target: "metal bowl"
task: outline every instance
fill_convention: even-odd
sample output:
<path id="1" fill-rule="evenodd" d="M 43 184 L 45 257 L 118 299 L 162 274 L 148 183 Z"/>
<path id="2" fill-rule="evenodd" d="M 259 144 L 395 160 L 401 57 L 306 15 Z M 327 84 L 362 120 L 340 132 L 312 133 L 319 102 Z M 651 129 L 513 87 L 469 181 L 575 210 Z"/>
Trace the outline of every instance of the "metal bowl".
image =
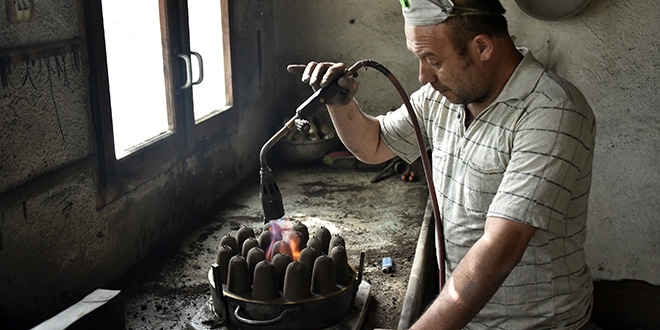
<path id="1" fill-rule="evenodd" d="M 343 150 L 344 148 L 340 139 L 335 135 L 333 138 L 325 139 L 296 141 L 283 139 L 275 144 L 272 151 L 276 157 L 286 162 L 302 164 L 321 162 L 324 156 L 333 151 Z"/>
<path id="2" fill-rule="evenodd" d="M 578 13 L 588 5 L 589 0 L 557 0 L 553 1 L 541 0 L 516 0 L 516 2 L 521 9 L 527 14 L 539 20 L 549 20 L 547 21 L 559 20 L 571 17 Z"/>

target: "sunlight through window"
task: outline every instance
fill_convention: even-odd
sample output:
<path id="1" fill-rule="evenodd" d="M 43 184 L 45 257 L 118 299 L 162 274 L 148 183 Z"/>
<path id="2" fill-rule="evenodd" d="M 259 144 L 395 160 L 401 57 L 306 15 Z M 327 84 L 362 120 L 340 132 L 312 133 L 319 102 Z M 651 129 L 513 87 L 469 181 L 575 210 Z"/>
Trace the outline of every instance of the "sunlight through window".
<path id="1" fill-rule="evenodd" d="M 103 2 L 103 13 L 110 94 L 115 143 L 115 152 L 118 159 L 126 156 L 132 148 L 169 130 L 166 99 L 163 53 L 163 47 L 161 41 L 161 28 L 158 1 L 111 0 Z"/>

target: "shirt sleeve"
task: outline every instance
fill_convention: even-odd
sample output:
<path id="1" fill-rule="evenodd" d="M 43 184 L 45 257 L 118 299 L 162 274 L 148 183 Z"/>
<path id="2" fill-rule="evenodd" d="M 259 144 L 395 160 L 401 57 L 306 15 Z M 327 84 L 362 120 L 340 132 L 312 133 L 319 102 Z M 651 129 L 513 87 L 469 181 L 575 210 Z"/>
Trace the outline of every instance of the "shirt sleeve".
<path id="1" fill-rule="evenodd" d="M 404 103 L 397 109 L 377 117 L 380 123 L 380 130 L 381 138 L 388 147 L 398 156 L 408 163 L 412 163 L 420 156 L 420 152 L 413 125 L 409 113 Z M 427 96 L 428 86 L 424 86 L 413 93 L 410 97 L 410 101 L 422 131 L 423 142 L 427 151 L 429 146 L 428 135 L 425 129 L 424 121 L 426 117 L 423 111 L 428 105 Z"/>

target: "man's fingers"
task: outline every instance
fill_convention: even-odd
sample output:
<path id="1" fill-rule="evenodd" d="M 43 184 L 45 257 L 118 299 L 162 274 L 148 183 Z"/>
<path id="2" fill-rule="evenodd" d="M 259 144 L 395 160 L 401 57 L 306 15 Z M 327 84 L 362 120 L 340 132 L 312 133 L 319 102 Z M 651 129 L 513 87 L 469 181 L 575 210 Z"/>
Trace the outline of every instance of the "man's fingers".
<path id="1" fill-rule="evenodd" d="M 344 89 L 350 89 L 350 88 L 354 82 L 354 80 L 349 78 L 345 76 L 338 78 L 338 85 Z"/>
<path id="2" fill-rule="evenodd" d="M 289 64 L 287 67 L 287 71 L 293 73 L 301 74 L 301 81 L 308 84 L 315 90 L 322 87 L 327 86 L 330 82 L 344 74 L 346 67 L 344 63 L 320 62 L 312 61 L 306 64 Z M 348 84 L 351 84 L 349 80 Z"/>
<path id="3" fill-rule="evenodd" d="M 309 84 L 311 86 L 315 89 L 322 87 L 324 87 L 325 86 L 321 84 L 324 82 L 323 79 L 327 71 L 329 64 L 324 62 L 322 63 L 317 63 L 313 68 L 310 73 Z M 308 64 L 308 68 L 312 67 Z"/>
<path id="4" fill-rule="evenodd" d="M 323 76 L 321 80 L 321 86 L 327 86 L 331 81 L 344 74 L 345 70 L 345 64 L 343 63 L 328 63 L 329 66 L 326 72 Z"/>
<path id="5" fill-rule="evenodd" d="M 287 71 L 291 73 L 293 73 L 302 74 L 304 71 L 306 67 L 306 65 L 302 64 L 291 64 L 287 66 Z"/>
<path id="6" fill-rule="evenodd" d="M 287 71 L 294 73 L 301 74 L 301 78 L 302 82 L 307 83 L 309 82 L 312 73 L 314 69 L 317 65 L 317 63 L 312 61 L 307 64 L 291 64 L 287 66 Z"/>

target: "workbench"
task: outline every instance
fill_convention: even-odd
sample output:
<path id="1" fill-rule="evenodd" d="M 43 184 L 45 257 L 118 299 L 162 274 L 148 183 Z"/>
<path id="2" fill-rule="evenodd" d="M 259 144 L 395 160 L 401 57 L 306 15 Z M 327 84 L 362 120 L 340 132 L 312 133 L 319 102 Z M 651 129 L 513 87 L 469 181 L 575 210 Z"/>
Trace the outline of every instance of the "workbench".
<path id="1" fill-rule="evenodd" d="M 357 267 L 360 251 L 366 254 L 363 280 L 371 284 L 371 297 L 362 329 L 385 328 L 396 329 L 403 303 L 420 229 L 427 208 L 428 191 L 422 175 L 416 182 L 403 181 L 395 174 L 376 183 L 371 182 L 383 166 L 366 166 L 333 167 L 323 164 L 305 165 L 277 164 L 272 167 L 275 179 L 282 194 L 286 216 L 295 221 L 301 221 L 313 229 L 322 225 L 345 238 L 349 263 Z M 202 219 L 198 220 L 176 240 L 165 244 L 127 274 L 113 289 L 121 289 L 125 300 L 126 329 L 186 329 L 190 321 L 210 298 L 210 293 L 207 273 L 215 258 L 220 240 L 225 233 L 237 231 L 241 226 L 251 226 L 258 233 L 263 229 L 263 213 L 260 200 L 258 172 L 253 180 L 248 180 L 233 191 Z M 382 260 L 390 256 L 394 265 L 393 273 L 382 272 Z"/>

